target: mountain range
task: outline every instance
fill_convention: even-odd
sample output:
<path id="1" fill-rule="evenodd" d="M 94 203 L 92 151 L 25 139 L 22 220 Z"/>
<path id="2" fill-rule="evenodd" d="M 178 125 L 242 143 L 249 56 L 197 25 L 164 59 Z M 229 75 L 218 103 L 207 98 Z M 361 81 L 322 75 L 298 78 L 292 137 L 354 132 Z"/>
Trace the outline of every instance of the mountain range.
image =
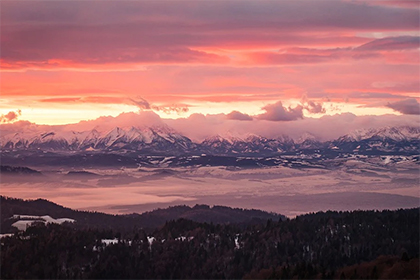
<path id="1" fill-rule="evenodd" d="M 419 154 L 420 140 L 420 127 L 411 127 L 407 126 L 353 131 L 334 140 L 323 141 L 314 135 L 306 133 L 295 139 L 282 135 L 275 138 L 269 138 L 251 134 L 241 138 L 216 135 L 207 138 L 200 142 L 196 142 L 168 127 L 130 127 L 126 128 L 116 127 L 107 131 L 99 131 L 95 129 L 81 132 L 73 131 L 37 131 L 30 133 L 23 132 L 11 133 L 4 135 L 0 138 L 0 148 L 2 152 L 37 150 L 46 151 L 64 151 L 75 152 L 79 151 L 108 152 L 117 152 L 121 153 L 132 152 L 150 155 L 199 155 L 203 154 L 222 155 L 266 156 L 291 153 L 311 153 L 328 151 L 342 153 L 375 154 L 402 154 L 407 155 Z"/>

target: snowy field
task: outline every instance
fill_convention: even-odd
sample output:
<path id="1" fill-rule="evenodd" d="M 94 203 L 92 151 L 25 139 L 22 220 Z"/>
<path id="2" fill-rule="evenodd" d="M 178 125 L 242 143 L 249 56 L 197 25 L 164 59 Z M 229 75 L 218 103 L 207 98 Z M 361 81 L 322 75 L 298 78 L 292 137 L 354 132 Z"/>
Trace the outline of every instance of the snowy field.
<path id="1" fill-rule="evenodd" d="M 256 208 L 280 213 L 291 217 L 303 213 L 329 210 L 388 209 L 419 207 L 419 166 L 417 162 L 405 161 L 393 163 L 388 158 L 380 160 L 376 159 L 366 160 L 350 159 L 333 168 L 291 168 L 282 166 L 246 169 L 242 168 L 214 167 L 147 168 L 99 169 L 86 169 L 82 170 L 93 173 L 69 176 L 66 169 L 44 167 L 42 178 L 31 178 L 15 180 L 8 178 L 2 180 L 1 195 L 27 199 L 44 198 L 70 208 L 99 211 L 117 214 L 148 211 L 156 208 L 182 204 L 191 205 L 199 204 L 220 205 L 245 208 Z"/>

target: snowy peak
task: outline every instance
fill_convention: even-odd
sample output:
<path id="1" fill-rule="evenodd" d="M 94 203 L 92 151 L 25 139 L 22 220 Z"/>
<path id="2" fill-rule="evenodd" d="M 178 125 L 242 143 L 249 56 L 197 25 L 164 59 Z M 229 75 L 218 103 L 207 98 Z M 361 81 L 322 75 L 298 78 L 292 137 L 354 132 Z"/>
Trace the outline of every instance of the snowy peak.
<path id="1" fill-rule="evenodd" d="M 250 142 L 263 142 L 267 139 L 266 138 L 258 135 L 253 134 L 249 134 L 245 139 L 245 141 Z"/>
<path id="2" fill-rule="evenodd" d="M 201 149 L 206 153 L 213 154 L 228 154 L 232 152 L 232 149 L 234 142 L 232 139 L 228 139 L 224 138 L 219 135 L 216 135 L 205 139 L 200 145 Z"/>
<path id="3" fill-rule="evenodd" d="M 202 142 L 202 144 L 207 145 L 219 145 L 226 144 L 230 145 L 234 142 L 232 138 L 225 138 L 219 135 L 215 135 L 207 138 Z"/>
<path id="4" fill-rule="evenodd" d="M 121 128 L 117 127 L 107 133 L 106 136 L 99 140 L 97 144 L 96 143 L 95 148 L 98 147 L 100 148 L 107 147 L 114 145 L 119 139 L 125 135 L 125 133 Z"/>
<path id="5" fill-rule="evenodd" d="M 345 151 L 351 151 L 359 153 L 371 153 L 375 152 L 396 153 L 408 153 L 417 154 L 419 153 L 420 135 L 420 128 L 410 127 L 387 127 L 378 129 L 358 130 L 348 135 L 344 135 L 336 140 L 332 141 L 332 145 L 338 150 Z"/>
<path id="6" fill-rule="evenodd" d="M 81 132 L 69 131 L 43 131 L 38 133 L 26 135 L 19 133 L 12 134 L 1 138 L 1 149 L 32 149 L 55 150 L 93 150 L 125 149 L 136 150 L 148 145 L 159 145 L 163 149 L 162 145 L 170 143 L 174 145 L 179 145 L 186 148 L 191 146 L 191 140 L 165 127 L 143 127 L 145 128 L 132 127 L 126 128 L 116 127 L 110 130 L 100 132 L 95 129 L 88 131 Z"/>
<path id="7" fill-rule="evenodd" d="M 402 127 L 388 127 L 377 129 L 373 129 L 357 130 L 351 133 L 338 138 L 338 140 L 350 142 L 360 141 L 370 139 L 386 140 L 401 141 L 405 141 L 416 140 L 420 139 L 420 128 L 404 126 Z"/>
<path id="8" fill-rule="evenodd" d="M 106 131 L 100 131 L 96 129 L 80 132 L 61 129 L 26 133 L 21 132 L 4 135 L 0 138 L 1 151 L 37 150 L 48 151 L 57 151 L 138 152 L 145 154 L 155 154 L 168 155 L 193 153 L 194 154 L 233 155 L 269 155 L 290 152 L 312 152 L 329 151 L 351 153 L 393 152 L 398 153 L 419 153 L 420 135 L 420 128 L 414 127 L 389 127 L 377 129 L 358 130 L 331 141 L 322 141 L 311 133 L 305 133 L 295 140 L 282 134 L 276 138 L 268 138 L 250 133 L 243 138 L 238 137 L 217 135 L 207 138 L 200 143 L 194 143 L 187 137 L 166 126 L 142 127 L 129 126 L 131 127 L 115 127 Z"/>
<path id="9" fill-rule="evenodd" d="M 170 146 L 174 146 L 178 149 L 180 147 L 188 148 L 193 143 L 189 139 L 173 131 L 163 127 L 147 127 L 143 128 L 131 127 L 126 129 L 116 128 L 112 130 L 104 137 L 100 139 L 95 147 L 101 149 L 115 149 L 140 150 L 149 147 L 161 148 L 163 150 L 170 149 Z"/>
<path id="10" fill-rule="evenodd" d="M 386 128 L 380 129 L 373 133 L 374 134 L 370 137 L 376 137 L 380 139 L 390 139 L 396 141 L 408 141 L 420 138 L 420 128 L 410 127 L 402 127 L 398 128 L 392 127 L 388 127 Z"/>
<path id="11" fill-rule="evenodd" d="M 296 141 L 296 144 L 309 143 L 318 142 L 316 137 L 313 134 L 306 132 L 304 134 L 299 137 Z"/>

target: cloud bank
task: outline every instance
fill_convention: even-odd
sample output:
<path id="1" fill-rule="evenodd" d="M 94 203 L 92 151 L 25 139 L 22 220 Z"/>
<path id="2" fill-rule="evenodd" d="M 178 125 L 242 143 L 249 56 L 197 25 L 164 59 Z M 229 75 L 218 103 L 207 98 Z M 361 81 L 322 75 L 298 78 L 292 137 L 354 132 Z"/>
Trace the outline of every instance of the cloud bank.
<path id="1" fill-rule="evenodd" d="M 40 126 L 24 121 L 18 121 L 14 123 L 2 124 L 1 128 L 4 135 L 17 132 L 24 133 L 32 133 L 35 131 L 40 131 L 45 132 L 53 130 L 78 131 L 88 131 L 94 129 L 101 131 L 109 131 L 116 127 L 129 128 L 132 126 L 137 127 L 167 127 L 176 131 L 188 137 L 194 141 L 199 142 L 210 136 L 219 135 L 227 137 L 240 137 L 244 138 L 252 134 L 259 135 L 270 138 L 275 138 L 286 135 L 294 139 L 297 139 L 306 133 L 310 133 L 320 140 L 332 140 L 357 130 L 365 129 L 401 126 L 419 126 L 419 119 L 417 115 L 407 115 L 357 116 L 351 113 L 339 114 L 331 116 L 325 116 L 318 118 L 305 118 L 294 121 L 273 121 L 256 118 L 252 120 L 245 121 L 236 119 L 229 118 L 224 114 L 210 115 L 194 114 L 187 118 L 171 119 L 162 119 L 155 113 L 151 111 L 141 111 L 137 113 L 123 113 L 116 117 L 101 117 L 95 120 L 81 122 L 76 124 L 56 126 Z"/>

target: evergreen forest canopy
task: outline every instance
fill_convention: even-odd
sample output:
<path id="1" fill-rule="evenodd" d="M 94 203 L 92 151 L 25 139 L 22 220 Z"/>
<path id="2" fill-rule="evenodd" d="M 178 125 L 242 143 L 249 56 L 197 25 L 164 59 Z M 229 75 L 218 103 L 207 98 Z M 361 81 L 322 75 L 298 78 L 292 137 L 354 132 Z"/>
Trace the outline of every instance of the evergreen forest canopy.
<path id="1" fill-rule="evenodd" d="M 263 223 L 216 223 L 196 222 L 183 218 L 169 221 L 154 229 L 144 229 L 136 226 L 116 228 L 79 226 L 78 223 L 61 225 L 49 224 L 38 224 L 1 240 L 1 278 L 74 278 L 149 279 L 154 278 L 171 279 L 199 278 L 203 279 L 242 278 L 280 278 L 284 279 L 299 278 L 370 278 L 419 279 L 419 208 L 390 211 L 319 212 L 300 216 L 293 219 L 268 219 Z"/>

